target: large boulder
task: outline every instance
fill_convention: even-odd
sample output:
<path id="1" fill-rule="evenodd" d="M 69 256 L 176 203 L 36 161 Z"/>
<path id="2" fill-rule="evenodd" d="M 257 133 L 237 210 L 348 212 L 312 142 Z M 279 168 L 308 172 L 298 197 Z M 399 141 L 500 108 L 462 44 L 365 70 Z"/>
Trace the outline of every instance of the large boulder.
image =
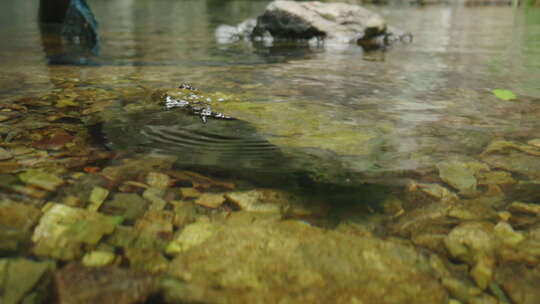
<path id="1" fill-rule="evenodd" d="M 165 296 L 171 303 L 187 302 L 224 303 L 362 303 L 366 304 L 403 303 L 447 303 L 446 291 L 437 280 L 426 259 L 413 248 L 396 241 L 388 241 L 367 237 L 355 237 L 334 231 L 326 231 L 298 221 L 271 222 L 266 224 L 263 219 L 244 223 L 233 223 L 216 229 L 212 235 L 202 242 L 180 253 L 174 260 L 169 273 L 183 284 L 173 288 L 167 288 Z"/>
<path id="2" fill-rule="evenodd" d="M 269 4 L 263 14 L 254 19 L 247 20 L 235 26 L 222 25 L 216 29 L 216 37 L 219 43 L 231 42 L 243 38 L 250 38 L 254 40 L 272 41 L 277 40 L 308 40 L 315 39 L 319 41 L 325 40 L 334 43 L 356 43 L 365 48 L 372 48 L 383 47 L 399 40 L 411 41 L 412 35 L 389 27 L 384 19 L 376 13 L 357 5 L 342 3 L 327 3 L 315 1 L 303 2 L 277 0 Z"/>
<path id="3" fill-rule="evenodd" d="M 373 38 L 373 37 L 384 34 L 387 26 L 382 17 L 377 14 L 359 6 L 345 3 L 299 2 L 278 0 L 269 4 L 263 14 L 257 18 L 257 24 L 253 31 L 253 36 L 263 35 L 266 30 L 275 38 L 290 39 L 309 39 L 313 38 L 338 39 L 350 42 Z"/>

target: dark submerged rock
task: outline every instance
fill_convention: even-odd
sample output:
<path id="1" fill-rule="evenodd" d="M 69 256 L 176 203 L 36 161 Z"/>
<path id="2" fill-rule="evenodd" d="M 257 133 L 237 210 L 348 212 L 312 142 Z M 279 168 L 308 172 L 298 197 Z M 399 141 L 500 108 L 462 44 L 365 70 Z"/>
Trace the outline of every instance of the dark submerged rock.
<path id="1" fill-rule="evenodd" d="M 55 280 L 58 297 L 58 303 L 63 304 L 83 304 L 87 303 L 118 304 L 143 303 L 152 293 L 156 292 L 157 286 L 156 279 L 145 273 L 122 269 L 114 267 L 96 268 L 87 268 L 77 264 L 71 264 L 56 273 Z"/>

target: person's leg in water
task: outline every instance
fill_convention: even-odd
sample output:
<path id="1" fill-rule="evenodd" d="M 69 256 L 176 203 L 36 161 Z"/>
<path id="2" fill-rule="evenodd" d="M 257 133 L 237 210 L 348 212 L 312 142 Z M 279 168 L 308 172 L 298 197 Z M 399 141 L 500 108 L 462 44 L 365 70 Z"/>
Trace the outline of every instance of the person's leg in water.
<path id="1" fill-rule="evenodd" d="M 39 20 L 42 37 L 42 43 L 46 54 L 50 64 L 90 64 L 90 57 L 97 55 L 99 49 L 98 40 L 97 23 L 94 16 L 85 0 L 40 0 L 39 15 Z"/>

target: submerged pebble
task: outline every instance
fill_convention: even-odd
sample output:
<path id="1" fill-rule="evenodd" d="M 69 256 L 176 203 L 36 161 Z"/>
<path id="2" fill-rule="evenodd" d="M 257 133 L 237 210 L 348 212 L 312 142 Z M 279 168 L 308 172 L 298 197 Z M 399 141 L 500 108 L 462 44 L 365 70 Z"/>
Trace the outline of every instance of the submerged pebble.
<path id="1" fill-rule="evenodd" d="M 97 211 L 101 206 L 109 194 L 108 190 L 101 187 L 94 187 L 90 195 L 89 201 L 90 205 L 86 208 L 91 211 Z"/>
<path id="2" fill-rule="evenodd" d="M 103 267 L 109 265 L 111 265 L 115 259 L 115 254 L 111 252 L 95 250 L 95 251 L 88 252 L 88 253 L 84 255 L 82 259 L 82 263 L 84 266 L 91 267 Z"/>
<path id="3" fill-rule="evenodd" d="M 475 177 L 471 171 L 466 164 L 460 162 L 454 161 L 452 162 L 442 162 L 436 165 L 439 171 L 439 175 L 443 181 L 458 190 L 462 193 L 471 193 L 476 191 L 477 181 Z"/>
<path id="4" fill-rule="evenodd" d="M 5 149 L 0 147 L 0 161 L 3 160 L 7 160 L 13 158 L 13 157 L 12 153 L 11 153 Z"/>
<path id="5" fill-rule="evenodd" d="M 64 184 L 64 180 L 57 176 L 57 175 L 34 169 L 30 169 L 20 174 L 19 173 L 19 178 L 25 183 L 44 189 L 44 190 L 53 191 L 60 186 Z"/>
<path id="6" fill-rule="evenodd" d="M 48 203 L 43 209 L 44 214 L 41 219 L 32 236 L 32 240 L 34 244 L 32 250 L 35 255 L 39 256 L 50 257 L 61 260 L 67 261 L 75 259 L 79 257 L 83 254 L 83 245 L 92 246 L 96 246 L 103 236 L 112 233 L 117 225 L 122 222 L 122 217 L 117 217 L 105 216 L 99 213 L 80 208 L 76 208 L 54 203 Z"/>

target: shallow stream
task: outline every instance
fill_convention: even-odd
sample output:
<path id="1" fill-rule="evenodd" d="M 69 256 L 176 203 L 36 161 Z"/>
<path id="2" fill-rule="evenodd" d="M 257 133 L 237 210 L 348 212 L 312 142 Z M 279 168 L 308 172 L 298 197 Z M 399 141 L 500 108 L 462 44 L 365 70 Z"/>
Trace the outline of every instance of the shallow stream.
<path id="1" fill-rule="evenodd" d="M 175 203 L 208 194 L 237 190 L 268 189 L 293 193 L 295 198 L 269 195 L 283 206 L 268 210 L 280 214 L 280 220 L 291 219 L 326 229 L 338 229 L 344 221 L 364 228 L 340 228 L 345 234 L 383 237 L 398 236 L 443 256 L 449 253 L 436 251 L 442 240 L 425 235 L 444 235 L 466 220 L 508 221 L 500 212 L 534 213 L 510 206 L 516 199 L 533 205 L 540 203 L 540 12 L 540 8 L 514 8 L 507 6 L 468 7 L 460 5 L 423 6 L 405 5 L 370 6 L 392 25 L 414 34 L 413 43 L 399 43 L 385 50 L 366 52 L 356 45 L 267 46 L 245 41 L 220 41 L 215 29 L 222 24 L 235 25 L 262 12 L 269 1 L 94 0 L 89 3 L 99 23 L 100 52 L 85 65 L 51 65 L 44 49 L 48 38 L 42 35 L 36 19 L 37 1 L 1 1 L 0 6 L 0 137 L 0 200 L 7 211 L 15 201 L 47 212 L 46 201 L 89 210 L 85 199 L 97 186 L 107 191 L 108 199 L 119 193 L 139 193 L 158 210 L 181 210 Z M 238 120 L 202 120 L 148 102 L 157 89 L 176 88 L 182 83 L 190 83 L 212 99 L 212 107 Z M 29 239 L 36 219 L 0 249 L 6 257 L 48 257 L 64 261 L 81 260 L 82 252 L 65 255 L 34 247 L 40 236 Z M 228 193 L 222 203 L 195 202 L 199 216 L 212 223 L 226 212 L 260 211 L 257 206 L 248 207 Z M 431 204 L 449 204 L 460 207 L 454 213 L 416 219 L 414 213 Z M 516 216 L 512 226 L 540 242 L 538 222 Z M 147 173 L 154 171 L 172 178 L 157 197 L 147 193 L 154 185 Z M 94 211 L 126 217 L 129 228 L 141 219 L 119 212 L 113 203 L 99 207 Z M 497 294 L 498 287 L 485 292 L 490 297 L 516 301 L 506 284 L 511 278 L 497 279 L 507 295 Z M 30 167 L 45 171 L 61 181 L 29 181 Z M 85 247 L 107 251 L 124 247 L 109 240 L 107 246 L 87 243 Z M 516 97 L 506 101 L 493 94 L 496 89 L 511 90 Z M 172 229 L 158 232 L 176 236 L 187 223 L 174 223 Z M 450 240 L 445 243 L 455 263 L 461 259 L 453 254 Z M 445 285 L 451 296 L 465 302 L 454 289 Z M 184 192 L 189 188 L 202 192 L 192 197 Z M 165 265 L 177 252 L 167 251 Z M 484 263 L 463 258 L 465 264 Z M 540 252 L 529 253 L 538 261 Z M 475 284 L 485 289 L 474 274 Z"/>

